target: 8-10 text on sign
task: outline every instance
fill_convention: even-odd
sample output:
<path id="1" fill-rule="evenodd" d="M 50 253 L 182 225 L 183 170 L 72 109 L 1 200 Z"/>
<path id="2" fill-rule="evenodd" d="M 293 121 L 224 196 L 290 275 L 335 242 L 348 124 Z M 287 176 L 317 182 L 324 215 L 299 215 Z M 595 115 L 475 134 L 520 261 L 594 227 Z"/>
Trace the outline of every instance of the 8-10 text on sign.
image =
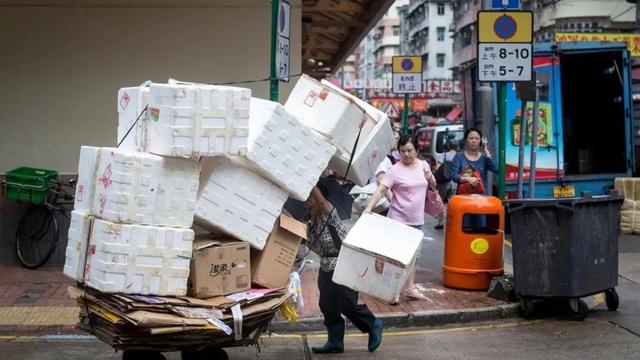
<path id="1" fill-rule="evenodd" d="M 500 43 L 482 43 L 478 45 L 478 72 L 479 80 L 488 82 L 497 81 L 530 81 L 531 79 L 533 60 L 531 44 Z"/>

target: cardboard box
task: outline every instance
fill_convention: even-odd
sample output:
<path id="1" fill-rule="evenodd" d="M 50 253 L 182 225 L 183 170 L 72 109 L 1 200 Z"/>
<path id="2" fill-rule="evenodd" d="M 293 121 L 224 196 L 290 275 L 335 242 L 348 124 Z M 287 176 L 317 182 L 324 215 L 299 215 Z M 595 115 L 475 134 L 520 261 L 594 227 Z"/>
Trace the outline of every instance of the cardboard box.
<path id="1" fill-rule="evenodd" d="M 389 302 L 396 301 L 415 263 L 423 235 L 421 231 L 388 218 L 377 214 L 363 214 L 349 232 L 343 243 L 337 262 L 333 277 L 334 282 Z"/>
<path id="2" fill-rule="evenodd" d="M 268 288 L 277 288 L 286 286 L 291 269 L 297 255 L 302 239 L 306 239 L 307 235 L 307 225 L 285 215 L 280 216 L 262 251 L 252 250 L 251 259 L 251 273 L 253 283 Z"/>
<path id="3" fill-rule="evenodd" d="M 200 239 L 194 241 L 193 252 L 188 283 L 188 294 L 193 297 L 200 298 L 209 298 L 244 291 L 252 288 L 250 279 L 251 273 L 249 244 L 238 240 L 226 238 Z"/>

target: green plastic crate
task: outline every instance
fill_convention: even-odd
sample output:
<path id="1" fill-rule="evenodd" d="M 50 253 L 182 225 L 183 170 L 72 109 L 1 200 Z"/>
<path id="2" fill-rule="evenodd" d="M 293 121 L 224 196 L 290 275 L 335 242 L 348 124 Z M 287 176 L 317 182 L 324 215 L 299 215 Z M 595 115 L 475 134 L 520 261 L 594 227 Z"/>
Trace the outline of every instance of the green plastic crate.
<path id="1" fill-rule="evenodd" d="M 4 196 L 6 200 L 31 203 L 37 205 L 45 203 L 47 191 L 55 186 L 58 179 L 58 171 L 39 169 L 27 167 L 22 167 L 10 171 L 5 174 Z"/>

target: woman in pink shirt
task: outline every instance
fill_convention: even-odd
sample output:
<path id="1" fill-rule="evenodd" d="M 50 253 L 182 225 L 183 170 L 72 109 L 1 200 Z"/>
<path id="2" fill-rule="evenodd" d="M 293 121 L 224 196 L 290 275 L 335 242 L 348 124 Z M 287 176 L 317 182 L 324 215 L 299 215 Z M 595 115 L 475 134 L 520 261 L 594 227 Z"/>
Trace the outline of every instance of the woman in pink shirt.
<path id="1" fill-rule="evenodd" d="M 429 185 L 436 189 L 436 181 L 428 164 L 424 161 L 417 159 L 417 152 L 410 136 L 402 135 L 398 142 L 398 149 L 402 160 L 391 167 L 371 198 L 364 212 L 369 214 L 381 198 L 390 189 L 393 193 L 388 214 L 388 217 L 422 231 L 424 222 L 424 212 L 427 189 Z M 426 298 L 414 286 L 415 268 L 408 279 L 403 292 L 411 298 L 422 299 Z"/>

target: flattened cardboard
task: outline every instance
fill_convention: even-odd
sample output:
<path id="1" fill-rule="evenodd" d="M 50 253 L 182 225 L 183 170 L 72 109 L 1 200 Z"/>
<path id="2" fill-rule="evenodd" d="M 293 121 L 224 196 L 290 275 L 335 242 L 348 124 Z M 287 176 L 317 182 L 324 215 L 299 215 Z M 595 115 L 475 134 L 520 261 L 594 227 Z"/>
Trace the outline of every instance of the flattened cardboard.
<path id="1" fill-rule="evenodd" d="M 278 288 L 286 286 L 290 272 L 302 240 L 306 239 L 307 229 L 306 225 L 286 215 L 281 214 L 262 251 L 251 249 L 251 275 L 253 283 L 268 288 Z"/>
<path id="2" fill-rule="evenodd" d="M 193 257 L 191 264 L 188 285 L 188 295 L 196 298 L 209 298 L 247 290 L 251 288 L 250 273 L 250 259 L 249 244 L 233 239 L 218 238 L 205 240 L 199 239 L 193 242 Z"/>

